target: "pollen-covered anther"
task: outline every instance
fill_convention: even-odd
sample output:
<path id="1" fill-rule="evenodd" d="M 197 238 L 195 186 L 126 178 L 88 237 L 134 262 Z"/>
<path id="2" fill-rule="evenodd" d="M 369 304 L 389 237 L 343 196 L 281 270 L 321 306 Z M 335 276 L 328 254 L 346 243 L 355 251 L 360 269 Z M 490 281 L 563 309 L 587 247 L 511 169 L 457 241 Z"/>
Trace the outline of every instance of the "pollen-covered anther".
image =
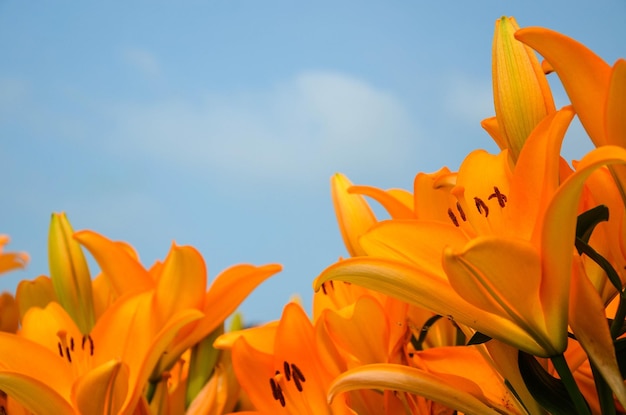
<path id="1" fill-rule="evenodd" d="M 67 333 L 65 330 L 59 330 L 57 333 L 57 337 L 59 338 L 58 347 L 59 353 L 62 358 L 65 357 L 69 363 L 72 363 L 71 351 L 70 350 L 70 345 L 68 344 Z M 70 336 L 70 344 L 73 340 Z"/>
<path id="2" fill-rule="evenodd" d="M 269 379 L 273 397 L 275 400 L 279 401 L 282 407 L 285 407 L 286 403 L 285 398 L 283 394 L 281 386 L 277 383 L 273 377 Z"/>
<path id="3" fill-rule="evenodd" d="M 505 207 L 505 205 L 507 201 L 507 196 L 501 193 L 498 187 L 494 186 L 494 193 L 489 196 L 488 199 L 489 200 L 496 198 L 500 207 Z"/>
<path id="4" fill-rule="evenodd" d="M 306 381 L 306 379 L 303 374 L 301 370 L 294 364 L 293 363 L 291 364 L 292 374 L 293 380 L 295 385 L 299 392 L 302 392 L 303 388 L 302 387 L 302 383 Z"/>
<path id="5" fill-rule="evenodd" d="M 90 335 L 83 335 L 81 346 L 82 350 L 85 350 L 85 345 L 88 340 L 89 344 L 90 355 L 93 356 L 94 352 L 94 344 L 93 340 Z"/>
<path id="6" fill-rule="evenodd" d="M 458 211 L 460 216 L 463 221 L 467 221 L 465 213 L 462 208 L 459 202 L 457 200 L 456 205 L 457 211 Z"/>
<path id="7" fill-rule="evenodd" d="M 484 213 L 485 217 L 488 217 L 489 211 L 489 209 L 485 202 L 481 199 L 477 197 L 474 197 L 475 204 L 477 209 L 480 214 Z"/>
<path id="8" fill-rule="evenodd" d="M 455 226 L 458 227 L 460 226 L 458 220 L 455 215 L 453 211 L 449 207 L 447 214 L 448 212 L 448 215 Z"/>
<path id="9" fill-rule="evenodd" d="M 289 365 L 288 362 L 284 361 L 283 364 L 286 380 L 289 381 L 291 380 L 291 370 Z"/>

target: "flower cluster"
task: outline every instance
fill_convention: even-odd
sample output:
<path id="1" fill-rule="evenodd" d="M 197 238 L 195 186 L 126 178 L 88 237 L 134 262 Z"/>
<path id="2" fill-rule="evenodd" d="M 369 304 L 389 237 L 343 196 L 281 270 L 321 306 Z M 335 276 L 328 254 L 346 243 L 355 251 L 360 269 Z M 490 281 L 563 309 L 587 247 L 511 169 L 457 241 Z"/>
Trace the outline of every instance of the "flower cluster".
<path id="1" fill-rule="evenodd" d="M 492 52 L 495 116 L 481 123 L 500 148 L 498 155 L 475 149 L 454 172 L 445 167 L 434 173 L 417 173 L 412 191 L 353 185 L 343 174 L 331 178 L 332 199 L 343 239 L 350 256 L 329 266 L 315 278 L 312 316 L 296 301 L 286 304 L 280 320 L 244 329 L 236 317 L 226 333 L 223 322 L 256 286 L 280 270 L 280 265 L 236 265 L 222 272 L 208 288 L 204 259 L 194 247 L 173 245 L 165 260 L 145 269 L 132 247 L 90 231 L 74 232 L 64 214 L 53 214 L 49 234 L 50 275 L 19 283 L 16 293 L 0 295 L 0 414 L 290 414 L 609 414 L 626 413 L 626 291 L 626 112 L 626 60 L 620 59 L 612 67 L 576 40 L 543 28 L 519 28 L 513 17 L 497 20 Z M 596 147 L 578 161 L 567 162 L 561 155 L 561 145 L 575 115 Z M 546 74 L 557 74 L 572 104 L 556 109 Z M 25 266 L 27 255 L 0 251 L 0 273 Z M 367 199 L 380 203 L 390 218 L 378 220 Z M 101 269 L 93 279 L 84 256 L 86 249 Z M 0 249 L 9 241 L 0 236 Z"/>

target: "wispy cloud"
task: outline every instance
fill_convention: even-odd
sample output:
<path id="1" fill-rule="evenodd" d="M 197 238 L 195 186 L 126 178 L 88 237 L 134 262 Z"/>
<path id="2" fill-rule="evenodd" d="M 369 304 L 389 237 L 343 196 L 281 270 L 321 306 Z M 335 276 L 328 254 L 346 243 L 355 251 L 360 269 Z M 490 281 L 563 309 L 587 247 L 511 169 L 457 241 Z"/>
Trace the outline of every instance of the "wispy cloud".
<path id="1" fill-rule="evenodd" d="M 495 115 L 493 104 L 492 86 L 490 80 L 486 79 L 471 79 L 466 75 L 458 74 L 454 76 L 450 76 L 446 83 L 447 87 L 445 94 L 445 104 L 449 112 L 458 121 L 475 124 L 479 122 L 483 119 Z"/>
<path id="2" fill-rule="evenodd" d="M 123 59 L 130 65 L 139 71 L 143 76 L 150 78 L 155 78 L 159 76 L 161 72 L 161 69 L 158 60 L 154 54 L 147 50 L 139 48 L 126 48 L 123 52 Z"/>
<path id="3" fill-rule="evenodd" d="M 174 165 L 209 173 L 228 174 L 229 178 L 266 179 L 297 182 L 330 174 L 337 170 L 354 169 L 386 171 L 402 162 L 409 142 L 418 139 L 416 129 L 402 103 L 391 94 L 350 76 L 331 72 L 305 72 L 263 91 L 208 95 L 199 103 L 181 100 L 173 100 L 142 105 L 123 105 L 116 108 L 113 117 L 114 130 L 108 141 L 114 150 L 139 157 L 150 157 Z"/>

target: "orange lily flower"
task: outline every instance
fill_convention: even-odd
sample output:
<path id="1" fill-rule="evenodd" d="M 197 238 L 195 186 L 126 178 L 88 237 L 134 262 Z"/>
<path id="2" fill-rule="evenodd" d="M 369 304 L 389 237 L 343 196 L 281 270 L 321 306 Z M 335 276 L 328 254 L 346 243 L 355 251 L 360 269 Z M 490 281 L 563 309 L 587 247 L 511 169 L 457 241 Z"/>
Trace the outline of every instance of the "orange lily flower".
<path id="1" fill-rule="evenodd" d="M 243 264 L 234 266 L 223 271 L 206 291 L 207 273 L 205 264 L 200 252 L 189 246 L 179 246 L 173 245 L 164 263 L 157 263 L 150 270 L 146 270 L 135 256 L 130 253 L 126 244 L 114 242 L 92 231 L 81 231 L 74 234 L 75 238 L 92 254 L 98 263 L 112 291 L 113 299 L 128 293 L 155 290 L 154 303 L 155 315 L 152 320 L 160 321 L 183 309 L 192 308 L 203 312 L 203 318 L 186 327 L 178 334 L 155 370 L 155 376 L 160 377 L 162 372 L 172 367 L 183 352 L 208 335 L 230 315 L 256 286 L 282 269 L 276 264 L 257 266 Z"/>
<path id="2" fill-rule="evenodd" d="M 39 414 L 133 414 L 150 373 L 159 358 L 180 328 L 202 316 L 197 310 L 183 310 L 159 326 L 152 324 L 151 292 L 138 295 L 126 297 L 108 309 L 95 325 L 90 335 L 85 336 L 64 309 L 53 301 L 45 309 L 33 308 L 24 316 L 23 327 L 18 335 L 0 333 L 0 388 L 30 411 Z"/>
<path id="3" fill-rule="evenodd" d="M 214 345 L 219 348 L 231 348 L 233 367 L 242 387 L 259 413 L 268 414 L 309 414 L 322 415 L 353 414 L 344 399 L 337 399 L 329 405 L 326 398 L 327 389 L 331 382 L 339 373 L 337 362 L 329 351 L 333 350 L 319 334 L 321 326 L 313 326 L 302 308 L 296 303 L 286 304 L 280 321 L 239 332 L 230 333 L 220 337 Z"/>
<path id="4" fill-rule="evenodd" d="M 538 356 L 549 356 L 561 353 L 566 345 L 569 282 L 573 247 L 571 241 L 576 221 L 575 203 L 585 178 L 599 165 L 626 161 L 623 150 L 609 155 L 608 149 L 587 155 L 578 170 L 558 190 L 559 145 L 572 114 L 572 110 L 564 109 L 542 122 L 528 140 L 513 171 L 509 171 L 506 154 L 491 158 L 482 152 L 472 153 L 461 166 L 453 194 L 457 195 L 459 205 L 450 207 L 457 213 L 449 225 L 426 221 L 391 221 L 380 224 L 362 238 L 360 243 L 373 258 L 354 258 L 339 262 L 322 273 L 315 283 L 316 290 L 329 278 L 357 282 L 443 315 L 448 315 L 460 322 Z M 510 277 L 505 280 L 499 277 L 503 271 Z M 568 202 L 575 207 L 564 207 Z M 520 291 L 530 295 L 519 296 Z"/>
<path id="5" fill-rule="evenodd" d="M 549 85 L 541 66 L 533 50 L 514 38 L 514 32 L 520 28 L 514 18 L 501 17 L 496 22 L 492 51 L 492 75 L 494 100 L 496 116 L 481 122 L 484 127 L 501 149 L 508 149 L 511 157 L 516 161 L 526 140 L 536 125 L 548 115 L 556 111 Z"/>
<path id="6" fill-rule="evenodd" d="M 20 252 L 18 253 L 8 252 L 4 252 L 4 246 L 8 244 L 10 240 L 7 235 L 0 235 L 0 273 L 8 272 L 9 271 L 20 268 L 24 268 L 28 261 L 30 257 L 25 253 Z"/>

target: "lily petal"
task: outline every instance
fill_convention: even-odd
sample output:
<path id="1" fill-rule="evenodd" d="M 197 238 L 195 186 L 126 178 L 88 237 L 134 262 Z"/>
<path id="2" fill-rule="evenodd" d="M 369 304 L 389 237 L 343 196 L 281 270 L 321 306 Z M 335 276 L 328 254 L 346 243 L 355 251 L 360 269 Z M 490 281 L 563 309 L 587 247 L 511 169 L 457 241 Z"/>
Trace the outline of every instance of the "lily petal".
<path id="1" fill-rule="evenodd" d="M 500 413 L 471 394 L 463 391 L 463 386 L 467 388 L 470 382 L 460 377 L 450 377 L 445 379 L 418 369 L 402 365 L 386 364 L 374 364 L 357 367 L 345 372 L 335 379 L 329 390 L 328 394 L 330 401 L 339 393 L 360 389 L 379 389 L 400 391 L 413 394 L 417 394 L 465 413 L 496 415 Z M 474 388 L 480 390 L 476 384 Z"/>
<path id="2" fill-rule="evenodd" d="M 576 266 L 574 266 L 572 276 L 571 297 L 569 311 L 570 325 L 576 337 L 593 363 L 598 369 L 622 405 L 626 407 L 626 389 L 618 365 L 613 344 L 606 321 L 604 304 L 589 279 L 585 276 L 585 272 L 581 262 L 576 260 Z"/>
<path id="3" fill-rule="evenodd" d="M 150 289 L 154 286 L 154 282 L 148 273 L 134 257 L 121 245 L 114 242 L 95 232 L 85 230 L 74 233 L 74 238 L 92 254 L 103 272 L 108 276 L 117 294 L 120 295 L 125 293 L 146 291 Z"/>
<path id="4" fill-rule="evenodd" d="M 610 66 L 589 49 L 580 43 L 562 34 L 548 29 L 536 27 L 519 29 L 515 34 L 516 38 L 536 50 L 547 60 L 557 73 L 585 129 L 596 146 L 608 144 L 606 137 L 604 110 L 605 112 L 606 92 L 610 83 L 611 71 Z"/>
<path id="5" fill-rule="evenodd" d="M 34 414 L 45 415 L 75 415 L 75 412 L 70 404 L 48 383 L 41 381 L 39 377 L 31 377 L 23 373 L 0 370 L 0 389 L 17 401 Z"/>
<path id="6" fill-rule="evenodd" d="M 545 355 L 546 351 L 526 332 L 509 320 L 497 315 L 488 313 L 464 300 L 450 285 L 446 277 L 435 275 L 423 269 L 404 262 L 372 257 L 365 258 L 352 258 L 341 261 L 325 269 L 314 281 L 314 289 L 318 290 L 325 281 L 332 280 L 346 281 L 360 285 L 396 298 L 414 305 L 425 308 L 437 314 L 447 316 L 460 323 L 468 325 L 491 337 L 501 339 L 538 355 Z"/>
<path id="7" fill-rule="evenodd" d="M 377 221 L 372 210 L 366 201 L 361 195 L 353 194 L 349 194 L 348 189 L 353 185 L 345 175 L 338 173 L 331 178 L 331 191 L 332 199 L 339 228 L 344 241 L 346 248 L 351 256 L 355 256 L 364 255 L 358 241 L 361 235 L 363 234 Z"/>
<path id="8" fill-rule="evenodd" d="M 112 360 L 88 372 L 76 381 L 72 393 L 76 408 L 83 414 L 94 414 L 111 415 L 119 413 L 128 391 L 128 384 L 129 370 L 127 365 L 119 361 Z"/>

